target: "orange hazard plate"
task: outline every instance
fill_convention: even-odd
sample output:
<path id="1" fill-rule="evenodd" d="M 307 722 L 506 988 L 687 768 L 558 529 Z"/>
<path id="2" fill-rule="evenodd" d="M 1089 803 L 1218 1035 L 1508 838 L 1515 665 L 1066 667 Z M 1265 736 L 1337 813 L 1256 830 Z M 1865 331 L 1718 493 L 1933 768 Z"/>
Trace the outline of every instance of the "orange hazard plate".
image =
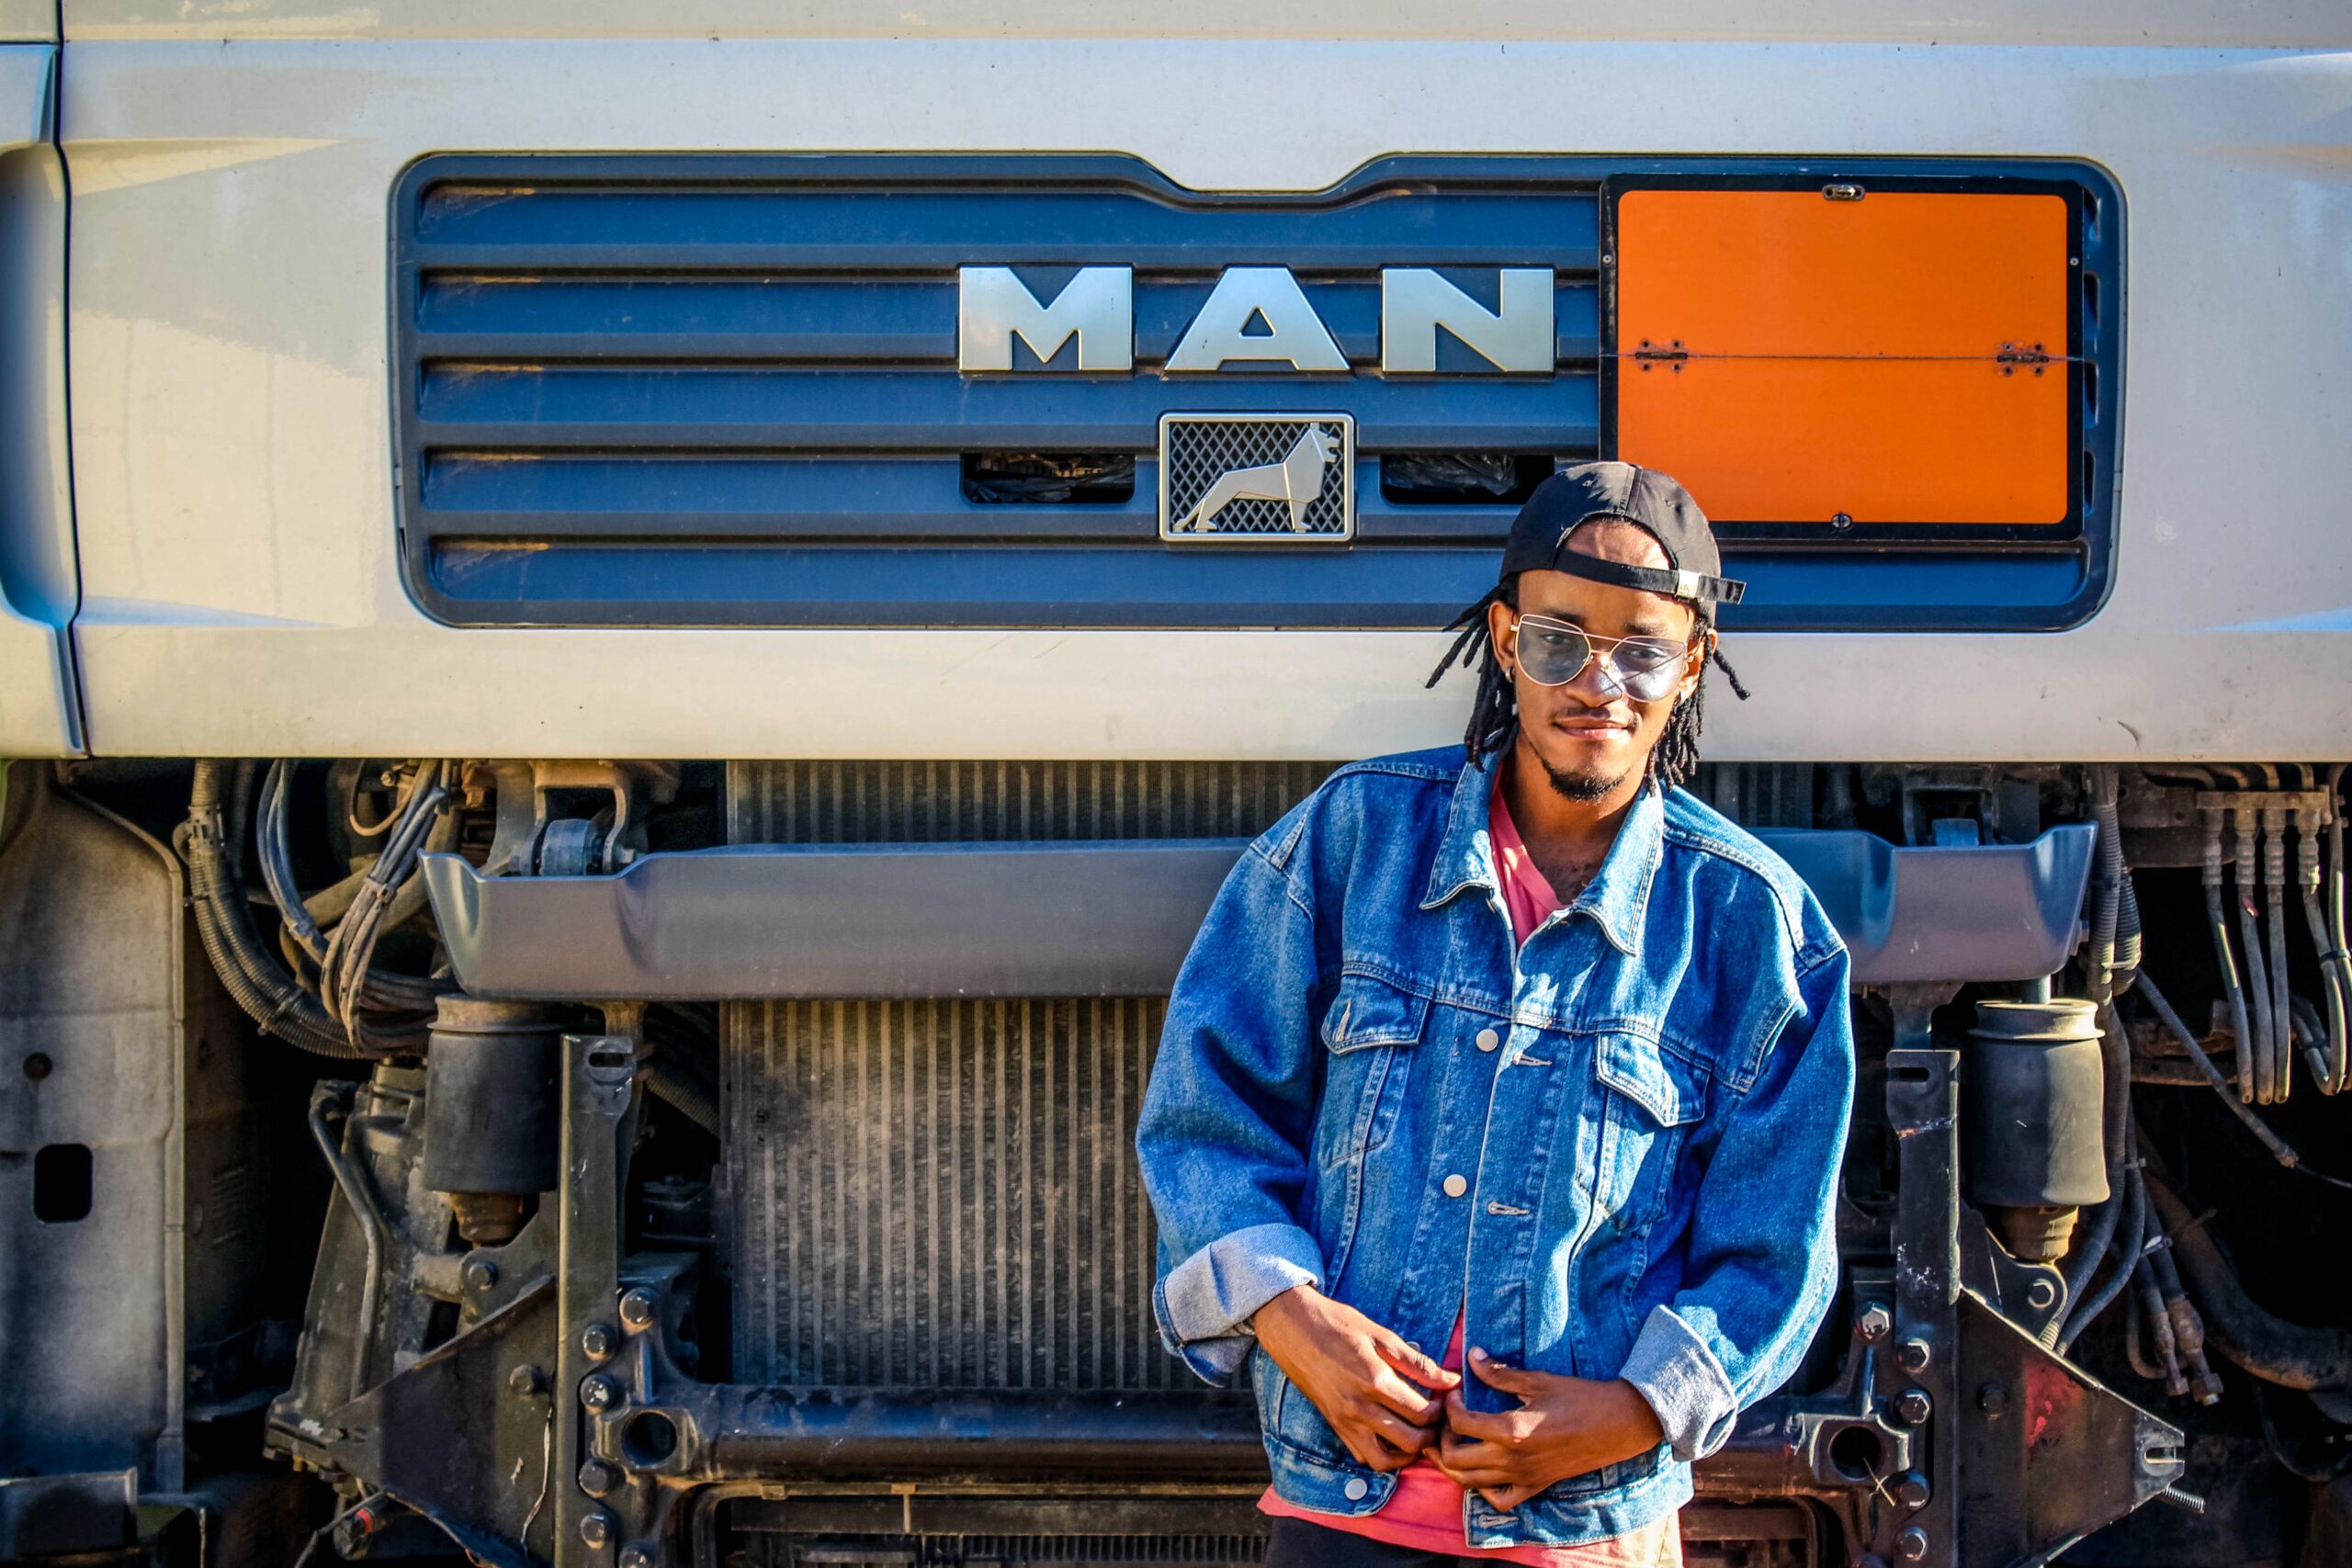
<path id="1" fill-rule="evenodd" d="M 2058 195 L 1869 191 L 1860 199 L 1830 199 L 1820 191 L 1633 188 L 1616 206 L 1616 455 L 1674 474 L 1718 522 L 1826 525 L 1841 513 L 1857 525 L 2058 525 L 2071 519 L 2070 208 Z"/>

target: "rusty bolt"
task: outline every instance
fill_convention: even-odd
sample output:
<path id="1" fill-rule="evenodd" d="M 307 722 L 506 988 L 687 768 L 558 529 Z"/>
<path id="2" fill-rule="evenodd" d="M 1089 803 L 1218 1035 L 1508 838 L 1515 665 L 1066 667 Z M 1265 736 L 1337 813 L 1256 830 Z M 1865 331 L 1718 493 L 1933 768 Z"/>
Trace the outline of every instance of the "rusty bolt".
<path id="1" fill-rule="evenodd" d="M 609 1514 L 599 1511 L 593 1511 L 582 1517 L 580 1526 L 581 1538 L 584 1544 L 593 1549 L 605 1547 L 612 1538 L 614 1521 Z"/>
<path id="2" fill-rule="evenodd" d="M 655 1560 L 651 1552 L 640 1544 L 633 1543 L 624 1549 L 619 1555 L 619 1568 L 654 1568 Z"/>
<path id="3" fill-rule="evenodd" d="M 1932 1495 L 1930 1484 L 1925 1476 L 1916 1471 L 1907 1472 L 1898 1480 L 1895 1489 L 1896 1496 L 1906 1508 L 1917 1510 L 1927 1506 Z"/>
<path id="4" fill-rule="evenodd" d="M 590 1458 L 581 1465 L 577 1479 L 580 1490 L 589 1496 L 602 1498 L 619 1483 L 620 1474 L 616 1467 L 603 1459 Z"/>
<path id="5" fill-rule="evenodd" d="M 1926 1390 L 1912 1386 L 1902 1391 L 1894 1397 L 1894 1407 L 1897 1417 L 1906 1425 L 1917 1426 L 1925 1425 L 1932 1413 L 1932 1400 Z"/>
<path id="6" fill-rule="evenodd" d="M 1996 1417 L 2005 1413 L 2008 1403 L 2008 1393 L 1999 1382 L 1987 1382 L 1980 1387 L 1977 1396 L 1978 1407 L 1987 1415 Z"/>
<path id="7" fill-rule="evenodd" d="M 468 1289 L 478 1293 L 491 1290 L 498 1281 L 499 1272 L 496 1263 L 487 1257 L 476 1253 L 469 1256 L 460 1266 L 460 1279 Z"/>
<path id="8" fill-rule="evenodd" d="M 1906 1528 L 1897 1536 L 1895 1545 L 1898 1555 L 1906 1562 L 1918 1562 L 1925 1558 L 1928 1551 L 1929 1541 L 1927 1532 L 1917 1525 Z"/>
<path id="9" fill-rule="evenodd" d="M 1856 1326 L 1860 1337 L 1866 1341 L 1874 1342 L 1883 1338 L 1892 1330 L 1893 1325 L 1891 1314 L 1883 1303 L 1872 1302 L 1866 1304 L 1857 1317 Z"/>
<path id="10" fill-rule="evenodd" d="M 1929 1363 L 1931 1357 L 1930 1348 L 1925 1340 L 1915 1337 L 1905 1341 L 1897 1350 L 1896 1359 L 1901 1367 L 1915 1373 L 1925 1369 Z"/>
<path id="11" fill-rule="evenodd" d="M 621 1299 L 619 1310 L 623 1324 L 632 1330 L 641 1330 L 650 1327 L 655 1318 L 656 1302 L 651 1292 L 642 1288 L 629 1290 Z"/>
<path id="12" fill-rule="evenodd" d="M 621 1402 L 621 1391 L 615 1380 L 602 1374 L 592 1374 L 581 1384 L 581 1400 L 588 1409 L 600 1411 L 613 1407 Z"/>
<path id="13" fill-rule="evenodd" d="M 615 1331 L 610 1325 L 603 1323 L 592 1323 L 583 1329 L 581 1341 L 582 1350 L 592 1360 L 602 1361 L 611 1357 L 616 1348 L 617 1340 Z"/>
<path id="14" fill-rule="evenodd" d="M 508 1383 L 509 1389 L 518 1396 L 534 1396 L 543 1392 L 546 1385 L 545 1375 L 538 1367 L 526 1364 L 515 1367 L 510 1374 Z"/>

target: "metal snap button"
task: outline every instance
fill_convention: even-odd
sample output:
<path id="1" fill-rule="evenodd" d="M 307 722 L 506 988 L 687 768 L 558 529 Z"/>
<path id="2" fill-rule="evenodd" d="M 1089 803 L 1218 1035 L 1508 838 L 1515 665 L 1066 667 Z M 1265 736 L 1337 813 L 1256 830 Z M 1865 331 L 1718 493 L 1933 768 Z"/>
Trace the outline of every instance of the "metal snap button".
<path id="1" fill-rule="evenodd" d="M 1448 1197 L 1460 1198 L 1467 1192 L 1469 1186 L 1467 1179 L 1460 1174 L 1453 1174 L 1446 1177 L 1442 1184 L 1442 1190 Z"/>
<path id="2" fill-rule="evenodd" d="M 1500 1043 L 1500 1036 L 1494 1028 L 1482 1028 L 1476 1036 L 1476 1047 L 1483 1052 L 1491 1052 L 1497 1049 Z"/>
<path id="3" fill-rule="evenodd" d="M 1344 1493 L 1347 1498 L 1352 1501 L 1363 1499 L 1369 1492 L 1369 1484 L 1363 1477 L 1351 1478 L 1345 1484 Z"/>

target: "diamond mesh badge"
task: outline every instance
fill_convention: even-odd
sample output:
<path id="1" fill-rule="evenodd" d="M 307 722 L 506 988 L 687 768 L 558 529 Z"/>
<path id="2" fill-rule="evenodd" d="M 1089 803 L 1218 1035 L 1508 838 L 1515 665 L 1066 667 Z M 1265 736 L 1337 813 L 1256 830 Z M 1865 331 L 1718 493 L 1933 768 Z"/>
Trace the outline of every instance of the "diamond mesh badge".
<path id="1" fill-rule="evenodd" d="M 1170 413 L 1160 422 L 1160 536 L 1168 540 L 1346 541 L 1353 532 L 1353 420 L 1347 414 L 1222 415 Z"/>

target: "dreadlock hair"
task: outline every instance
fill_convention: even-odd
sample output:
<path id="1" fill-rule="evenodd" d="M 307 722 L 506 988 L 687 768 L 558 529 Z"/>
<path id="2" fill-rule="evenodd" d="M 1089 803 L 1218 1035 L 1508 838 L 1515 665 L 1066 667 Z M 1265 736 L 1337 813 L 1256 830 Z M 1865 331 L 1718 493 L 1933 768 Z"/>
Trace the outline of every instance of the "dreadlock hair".
<path id="1" fill-rule="evenodd" d="M 1464 739 L 1470 758 L 1483 769 L 1518 727 L 1518 712 L 1512 682 L 1498 658 L 1490 631 L 1488 607 L 1497 603 L 1517 609 L 1517 575 L 1507 578 L 1464 610 L 1442 629 L 1460 633 L 1424 685 L 1429 690 L 1456 663 L 1476 671 L 1478 683 Z M 1672 712 L 1647 764 L 1648 776 L 1665 787 L 1679 786 L 1690 779 L 1699 763 L 1698 741 L 1703 724 L 1703 681 Z M 1717 647 L 1709 656 L 1741 701 L 1750 694 Z M 1714 623 L 1711 611 L 1697 605 L 1695 632 L 1712 631 Z"/>

